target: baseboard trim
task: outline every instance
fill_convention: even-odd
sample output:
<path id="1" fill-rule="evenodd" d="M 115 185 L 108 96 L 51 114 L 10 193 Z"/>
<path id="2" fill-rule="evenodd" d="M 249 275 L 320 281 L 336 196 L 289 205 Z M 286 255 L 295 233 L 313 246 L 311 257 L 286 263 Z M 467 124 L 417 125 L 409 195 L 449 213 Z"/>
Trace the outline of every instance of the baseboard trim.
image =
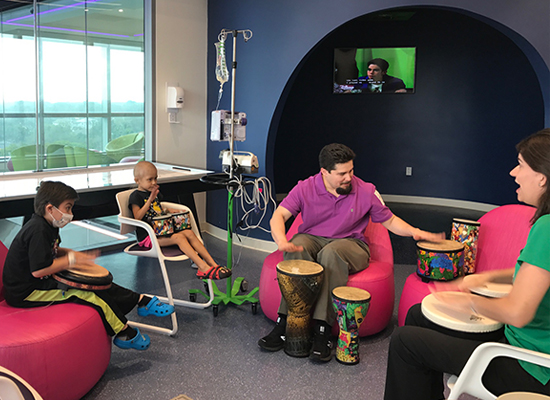
<path id="1" fill-rule="evenodd" d="M 233 239 L 233 246 L 243 247 L 266 252 L 266 253 L 270 253 L 278 249 L 277 248 L 276 244 L 272 241 L 263 240 L 239 235 L 240 241 L 234 234 Z M 223 241 L 227 242 L 227 230 L 222 229 L 215 226 L 209 223 L 205 222 L 201 222 L 201 227 L 204 232 L 209 234 Z"/>
<path id="2" fill-rule="evenodd" d="M 385 202 L 391 202 L 415 204 L 440 206 L 458 208 L 478 211 L 487 212 L 499 207 L 498 205 L 468 201 L 451 199 L 415 196 L 381 194 Z"/>

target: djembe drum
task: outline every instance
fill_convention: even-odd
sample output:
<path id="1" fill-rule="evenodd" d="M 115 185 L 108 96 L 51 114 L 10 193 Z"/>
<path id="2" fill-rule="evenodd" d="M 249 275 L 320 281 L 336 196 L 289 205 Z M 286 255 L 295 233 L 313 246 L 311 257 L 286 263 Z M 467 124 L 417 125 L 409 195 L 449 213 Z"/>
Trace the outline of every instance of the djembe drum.
<path id="1" fill-rule="evenodd" d="M 425 283 L 431 280 L 438 281 L 449 281 L 464 275 L 464 244 L 450 240 L 443 240 L 439 242 L 431 242 L 423 241 L 417 242 L 417 273 Z"/>
<path id="2" fill-rule="evenodd" d="M 452 224 L 451 239 L 464 244 L 464 266 L 463 266 L 465 275 L 475 273 L 475 260 L 477 249 L 477 245 L 480 223 L 476 221 L 454 218 Z"/>
<path id="3" fill-rule="evenodd" d="M 282 295 L 287 303 L 288 309 L 284 349 L 285 353 L 291 356 L 298 357 L 305 357 L 309 356 L 311 347 L 310 320 L 311 320 L 310 311 L 318 296 L 323 278 L 324 270 L 322 266 L 314 262 L 303 260 L 286 260 L 277 263 L 277 278 Z"/>
<path id="4" fill-rule="evenodd" d="M 53 275 L 53 278 L 58 281 L 58 287 L 63 290 L 71 289 L 71 288 L 91 291 L 104 290 L 108 289 L 112 286 L 113 277 L 111 273 L 105 268 L 98 265 L 88 266 L 85 271 L 76 269 L 69 269 L 61 271 Z"/>
<path id="5" fill-rule="evenodd" d="M 348 365 L 353 365 L 359 363 L 359 328 L 363 322 L 367 313 L 369 307 L 371 295 L 365 290 L 353 287 L 342 286 L 335 288 L 332 292 L 333 302 L 333 306 L 336 312 L 339 328 L 339 332 L 336 351 L 336 358 L 338 362 Z"/>

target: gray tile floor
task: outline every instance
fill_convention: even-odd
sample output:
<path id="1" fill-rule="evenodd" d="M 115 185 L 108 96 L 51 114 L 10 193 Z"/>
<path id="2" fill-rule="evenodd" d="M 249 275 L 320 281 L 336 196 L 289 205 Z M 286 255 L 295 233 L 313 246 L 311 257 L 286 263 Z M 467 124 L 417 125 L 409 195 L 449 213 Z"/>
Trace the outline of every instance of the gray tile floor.
<path id="1" fill-rule="evenodd" d="M 174 338 L 151 333 L 151 346 L 146 352 L 124 351 L 114 347 L 111 362 L 104 376 L 84 399 L 171 399 L 180 394 L 185 394 L 194 400 L 219 399 L 326 399 L 340 397 L 380 400 L 383 395 L 388 340 L 396 324 L 396 310 L 391 325 L 383 332 L 360 340 L 361 363 L 354 366 L 345 366 L 333 360 L 326 364 L 314 364 L 308 359 L 288 357 L 283 351 L 274 353 L 264 352 L 257 345 L 257 340 L 272 329 L 274 323 L 263 315 L 260 308 L 254 316 L 249 304 L 220 306 L 218 316 L 214 317 L 211 309 L 197 310 L 181 307 L 177 308 L 179 331 Z M 101 256 L 98 263 L 110 269 L 117 283 L 142 292 L 163 292 L 160 283 L 158 268 L 153 260 L 133 257 L 122 253 L 114 253 Z M 252 288 L 258 286 L 262 263 L 267 253 L 234 247 L 234 256 L 236 260 L 242 250 L 240 262 L 234 266 L 234 275 L 246 277 Z M 169 265 L 169 273 L 172 279 L 175 295 L 184 299 L 189 288 L 202 288 L 202 283 L 196 278 L 188 262 Z M 223 262 L 226 252 L 226 244 L 208 235 L 204 235 L 208 248 L 217 261 Z M 410 265 L 396 265 L 396 287 L 402 287 L 404 280 L 415 268 Z M 218 287 L 225 290 L 224 283 Z M 155 319 L 161 324 L 166 321 Z"/>

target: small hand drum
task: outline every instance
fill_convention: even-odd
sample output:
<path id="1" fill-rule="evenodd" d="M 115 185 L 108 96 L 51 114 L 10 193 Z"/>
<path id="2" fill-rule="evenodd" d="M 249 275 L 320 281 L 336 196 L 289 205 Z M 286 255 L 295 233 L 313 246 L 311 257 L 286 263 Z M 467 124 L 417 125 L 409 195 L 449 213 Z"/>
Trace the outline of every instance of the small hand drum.
<path id="1" fill-rule="evenodd" d="M 336 351 L 336 358 L 338 362 L 349 365 L 353 365 L 359 363 L 359 328 L 363 322 L 367 313 L 369 306 L 371 297 L 370 293 L 363 289 L 352 287 L 342 286 L 336 288 L 332 291 L 333 305 L 336 312 L 339 326 L 339 330 L 338 341 Z"/>
<path id="2" fill-rule="evenodd" d="M 171 213 L 164 215 L 160 215 L 152 218 L 151 223 L 154 232 L 157 237 L 168 236 L 172 235 L 174 232 L 174 227 Z"/>
<path id="3" fill-rule="evenodd" d="M 484 316 L 472 313 L 464 313 L 454 309 L 445 303 L 441 302 L 432 294 L 431 294 L 422 299 L 421 308 L 423 314 L 426 318 L 434 323 L 449 329 L 463 332 L 478 333 L 484 333 L 496 331 L 502 327 L 503 323 L 494 320 Z M 459 297 L 467 295 L 461 292 L 448 292 L 454 296 Z"/>
<path id="4" fill-rule="evenodd" d="M 296 357 L 308 357 L 311 349 L 310 312 L 318 296 L 323 279 L 324 270 L 322 266 L 313 262 L 304 260 L 287 260 L 277 263 L 277 278 L 281 292 L 288 305 L 288 311 L 286 327 L 284 350 L 286 354 Z"/>
<path id="5" fill-rule="evenodd" d="M 172 213 L 172 220 L 174 232 L 179 232 L 184 230 L 191 229 L 190 217 L 190 213 L 188 212 L 181 212 L 177 213 Z"/>
<path id="6" fill-rule="evenodd" d="M 77 270 L 71 269 L 61 271 L 53 275 L 53 278 L 58 281 L 58 287 L 63 290 L 72 289 L 70 288 L 91 291 L 105 290 L 110 288 L 113 280 L 112 274 L 106 269 L 96 264 L 93 268 L 88 268 L 86 272 Z"/>
<path id="7" fill-rule="evenodd" d="M 430 280 L 441 281 L 449 281 L 464 275 L 464 244 L 450 240 L 444 240 L 439 242 L 431 242 L 423 241 L 417 242 L 417 273 L 425 282 Z"/>
<path id="8" fill-rule="evenodd" d="M 477 249 L 477 245 L 480 223 L 476 221 L 454 218 L 452 224 L 451 239 L 464 244 L 464 271 L 465 275 L 475 273 L 475 260 Z"/>

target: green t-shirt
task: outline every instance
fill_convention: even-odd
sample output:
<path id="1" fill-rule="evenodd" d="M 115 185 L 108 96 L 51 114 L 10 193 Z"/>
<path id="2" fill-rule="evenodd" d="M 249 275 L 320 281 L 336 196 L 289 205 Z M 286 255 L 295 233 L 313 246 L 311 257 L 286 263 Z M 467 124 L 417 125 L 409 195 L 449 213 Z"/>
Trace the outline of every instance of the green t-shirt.
<path id="1" fill-rule="evenodd" d="M 505 335 L 511 345 L 544 353 L 550 354 L 550 290 L 548 290 L 544 296 L 532 321 L 522 328 L 518 328 L 510 325 L 505 325 Z M 532 227 L 529 234 L 526 245 L 520 253 L 515 269 L 514 278 L 523 262 L 536 266 L 545 270 L 550 271 L 550 215 L 544 215 L 538 219 Z M 522 367 L 530 374 L 545 385 L 550 379 L 550 369 L 523 361 L 519 361 Z"/>

